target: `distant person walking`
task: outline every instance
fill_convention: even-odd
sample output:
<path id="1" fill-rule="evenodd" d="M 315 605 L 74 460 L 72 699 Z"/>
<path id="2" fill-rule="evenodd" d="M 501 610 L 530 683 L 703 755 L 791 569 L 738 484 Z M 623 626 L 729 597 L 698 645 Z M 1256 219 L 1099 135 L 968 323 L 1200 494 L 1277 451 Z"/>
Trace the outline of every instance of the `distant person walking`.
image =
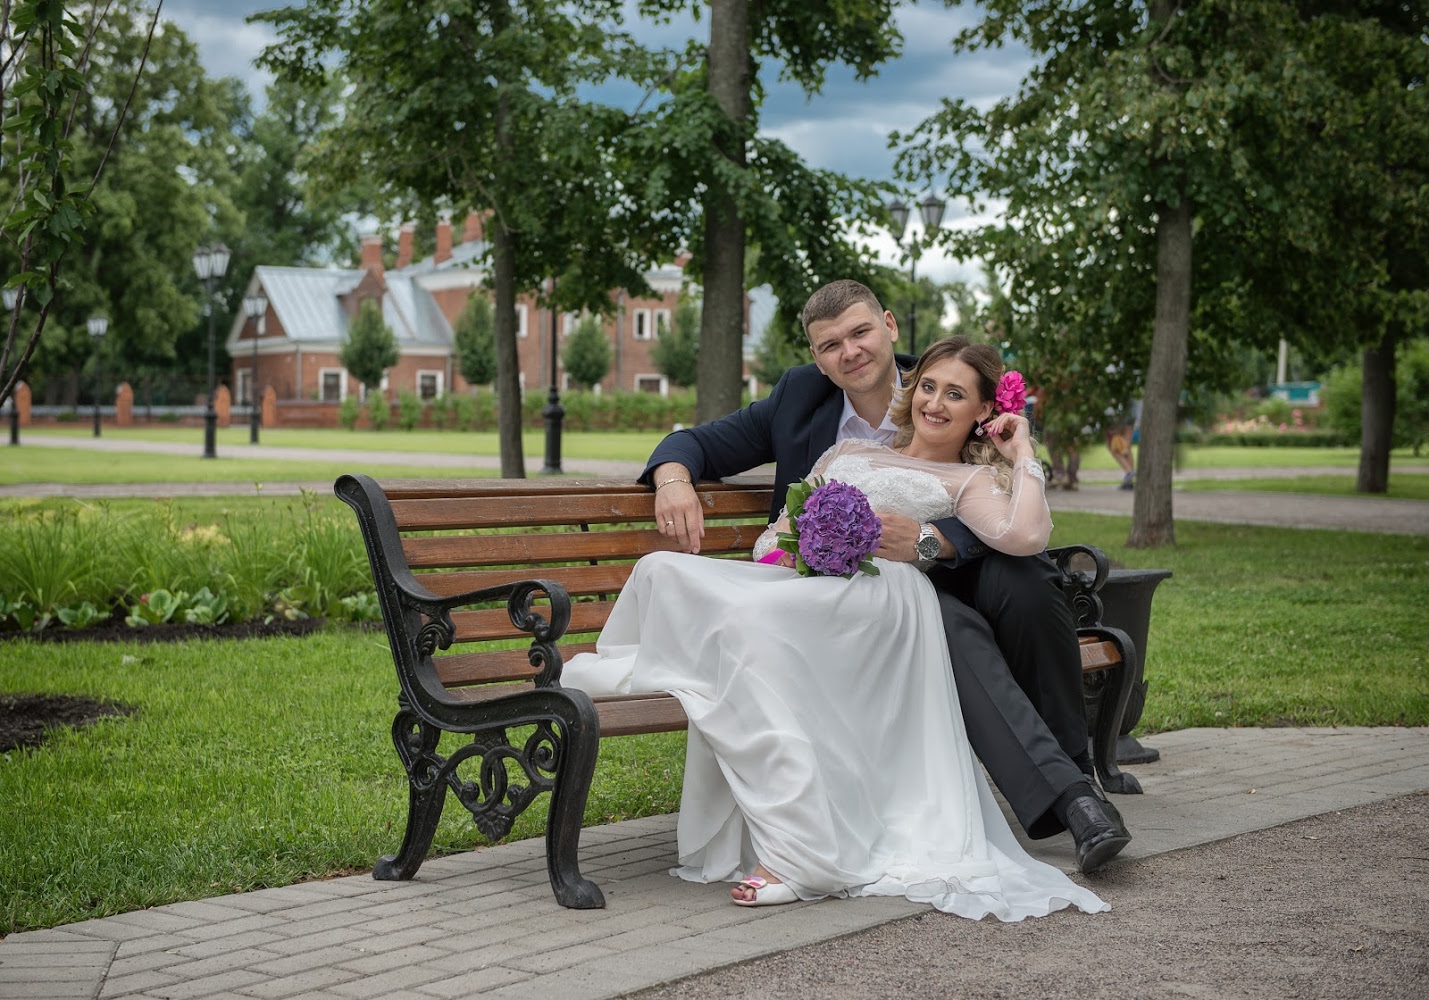
<path id="1" fill-rule="evenodd" d="M 1135 462 L 1132 449 L 1139 436 L 1139 419 L 1142 403 L 1138 400 L 1133 400 L 1129 405 L 1109 417 L 1105 428 L 1107 448 L 1123 473 L 1123 480 L 1118 489 L 1127 490 L 1134 490 Z"/>

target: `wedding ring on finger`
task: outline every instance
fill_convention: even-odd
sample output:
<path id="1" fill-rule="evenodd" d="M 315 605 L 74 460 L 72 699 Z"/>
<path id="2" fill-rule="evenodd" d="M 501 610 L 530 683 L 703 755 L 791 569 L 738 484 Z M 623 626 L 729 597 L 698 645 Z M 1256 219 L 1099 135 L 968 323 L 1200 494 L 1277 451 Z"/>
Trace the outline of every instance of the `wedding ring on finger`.
<path id="1" fill-rule="evenodd" d="M 676 524 L 674 520 L 669 520 L 665 522 L 666 527 L 672 527 Z"/>

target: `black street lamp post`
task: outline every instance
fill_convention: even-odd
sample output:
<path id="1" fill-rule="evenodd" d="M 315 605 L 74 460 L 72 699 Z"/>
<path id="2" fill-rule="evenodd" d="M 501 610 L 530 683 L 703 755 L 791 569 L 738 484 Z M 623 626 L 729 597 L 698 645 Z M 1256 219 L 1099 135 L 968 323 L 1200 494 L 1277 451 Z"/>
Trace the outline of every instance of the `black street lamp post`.
<path id="1" fill-rule="evenodd" d="M 558 315 L 554 299 L 555 282 L 552 278 L 551 287 L 552 299 L 550 307 L 550 371 L 548 399 L 542 413 L 545 420 L 545 464 L 541 474 L 561 475 L 561 437 L 564 409 L 560 401 L 558 371 L 559 358 Z"/>
<path id="2" fill-rule="evenodd" d="M 909 308 L 909 349 L 911 354 L 917 355 L 916 314 L 917 293 L 916 276 L 916 262 L 921 253 L 922 242 L 910 237 L 908 249 L 910 260 L 910 282 L 912 286 L 912 297 Z M 924 237 L 940 228 L 946 204 L 932 193 L 918 206 L 924 229 Z M 911 209 L 896 199 L 887 206 L 895 227 L 894 240 L 901 249 Z"/>
<path id="3" fill-rule="evenodd" d="M 107 330 L 108 320 L 105 315 L 94 315 L 87 320 L 88 331 L 94 343 L 94 363 L 95 369 L 93 423 L 93 436 L 97 438 L 101 436 L 101 420 L 100 403 L 102 375 L 101 368 L 101 342 Z"/>
<path id="4" fill-rule="evenodd" d="M 244 307 L 246 315 L 254 321 L 252 362 L 249 382 L 250 430 L 250 443 L 254 445 L 259 444 L 261 420 L 258 391 L 258 341 L 266 333 L 266 313 L 269 302 L 263 294 L 257 293 L 244 298 Z"/>
<path id="5" fill-rule="evenodd" d="M 204 458 L 216 458 L 216 436 L 217 414 L 215 408 L 216 378 L 215 367 L 215 321 L 214 294 L 218 281 L 224 276 L 230 257 L 230 250 L 222 244 L 211 247 L 201 247 L 193 254 L 193 264 L 198 277 L 204 282 L 208 317 L 207 401 L 205 415 Z"/>
<path id="6" fill-rule="evenodd" d="M 7 403 L 9 411 L 10 446 L 16 446 L 20 445 L 19 424 L 19 410 L 13 389 Z M 19 295 L 19 288 L 8 288 L 3 291 L 3 299 L 6 312 L 11 314 L 12 321 Z"/>

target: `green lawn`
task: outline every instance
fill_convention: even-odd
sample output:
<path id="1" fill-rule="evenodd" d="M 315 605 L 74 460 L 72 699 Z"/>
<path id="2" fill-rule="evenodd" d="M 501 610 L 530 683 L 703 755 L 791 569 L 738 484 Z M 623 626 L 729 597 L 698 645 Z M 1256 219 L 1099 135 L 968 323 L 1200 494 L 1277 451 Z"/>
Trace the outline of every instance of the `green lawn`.
<path id="1" fill-rule="evenodd" d="M 28 447 L 0 449 L 0 485 L 40 483 L 80 484 L 190 483 L 224 483 L 331 482 L 344 473 L 359 471 L 381 478 L 463 477 L 470 478 L 500 475 L 497 470 L 469 467 L 357 464 L 350 461 L 247 459 L 228 458 L 202 459 L 201 446 L 191 457 L 137 452 L 81 451 L 65 448 Z"/>
<path id="2" fill-rule="evenodd" d="M 1392 499 L 1429 500 L 1429 475 L 1420 473 L 1391 472 L 1388 494 L 1365 494 L 1356 492 L 1354 474 L 1255 479 L 1186 480 L 1177 483 L 1177 490 L 1219 491 L 1234 490 L 1312 494 L 1366 498 L 1386 497 Z"/>
<path id="3" fill-rule="evenodd" d="M 59 735 L 40 751 L 11 753 L 0 771 L 0 933 L 368 868 L 377 855 L 394 851 L 401 838 L 407 794 L 388 734 L 394 707 L 392 669 L 381 633 L 335 631 L 302 638 L 150 645 L 7 642 L 0 648 L 0 693 L 44 692 L 82 695 L 132 704 L 138 714 Z M 1429 725 L 1429 539 L 1183 522 L 1174 550 L 1128 550 L 1128 519 L 1067 512 L 1059 515 L 1054 545 L 1078 540 L 1102 546 L 1117 565 L 1172 569 L 1156 595 L 1146 667 L 1150 688 L 1141 734 L 1195 726 L 1347 725 Z M 592 824 L 676 809 L 679 797 L 683 736 L 668 734 L 605 741 L 585 821 Z M 480 842 L 461 809 L 450 802 L 436 841 L 440 852 L 467 850 Z M 514 837 L 539 834 L 545 801 L 519 822 Z"/>
<path id="4" fill-rule="evenodd" d="M 499 455 L 497 432 L 415 430 L 410 432 L 399 430 L 288 429 L 280 428 L 261 431 L 261 445 L 268 446 L 330 450 L 390 451 L 412 453 Z M 662 431 L 594 432 L 562 433 L 562 461 L 573 458 L 643 461 L 664 436 Z M 196 455 L 202 452 L 202 429 L 170 426 L 138 428 L 104 428 L 103 437 L 119 441 L 153 441 L 193 443 Z M 218 429 L 217 446 L 241 450 L 250 446 L 247 426 Z M 87 437 L 93 432 L 84 428 L 49 428 L 22 431 L 22 443 L 31 436 Z M 545 432 L 537 430 L 523 433 L 523 451 L 528 458 L 544 456 Z"/>
<path id="5" fill-rule="evenodd" d="M 411 453 L 499 455 L 496 432 L 324 430 L 320 429 L 274 429 L 262 431 L 262 445 L 329 450 L 397 451 Z M 1181 468 L 1340 467 L 1353 471 L 1359 461 L 1357 448 L 1194 447 L 1186 446 L 1180 452 Z M 562 465 L 581 459 L 644 461 L 664 435 L 659 431 L 563 433 L 562 437 Z M 202 429 L 162 426 L 149 428 L 105 429 L 104 436 L 116 440 L 190 442 L 198 455 L 202 449 Z M 1083 470 L 1112 470 L 1115 464 L 1103 446 L 1083 450 Z M 220 428 L 218 446 L 240 450 L 248 445 L 247 427 Z M 21 446 L 27 437 L 47 435 L 85 438 L 91 432 L 79 426 L 24 431 Z M 544 432 L 537 430 L 523 434 L 523 451 L 528 458 L 544 455 Z M 1407 448 L 1393 452 L 1395 462 L 1429 463 L 1429 458 L 1415 458 Z"/>

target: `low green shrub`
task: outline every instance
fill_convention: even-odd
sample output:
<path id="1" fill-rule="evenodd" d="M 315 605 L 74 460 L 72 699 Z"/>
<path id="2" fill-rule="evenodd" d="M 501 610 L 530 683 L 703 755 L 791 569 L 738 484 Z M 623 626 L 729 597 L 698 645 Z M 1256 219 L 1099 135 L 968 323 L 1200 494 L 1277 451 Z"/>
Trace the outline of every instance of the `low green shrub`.
<path id="1" fill-rule="evenodd" d="M 338 416 L 340 426 L 348 430 L 355 430 L 358 422 L 361 409 L 361 404 L 355 396 L 347 396 L 340 402 Z"/>
<path id="2" fill-rule="evenodd" d="M 401 390 L 398 395 L 398 425 L 401 429 L 409 432 L 416 429 L 421 423 L 426 406 L 420 397 L 414 392 L 410 390 Z"/>
<path id="3" fill-rule="evenodd" d="M 181 520 L 170 501 L 120 513 L 106 506 L 33 509 L 14 503 L 0 509 L 0 631 L 40 631 L 57 621 L 70 628 L 84 628 L 119 613 L 132 628 L 170 622 L 205 624 L 283 618 L 330 617 L 361 622 L 378 617 L 364 551 L 355 521 L 343 513 L 322 510 L 317 495 L 307 491 L 299 499 L 253 504 L 222 512 L 213 524 Z M 361 597 L 345 607 L 344 598 Z"/>

